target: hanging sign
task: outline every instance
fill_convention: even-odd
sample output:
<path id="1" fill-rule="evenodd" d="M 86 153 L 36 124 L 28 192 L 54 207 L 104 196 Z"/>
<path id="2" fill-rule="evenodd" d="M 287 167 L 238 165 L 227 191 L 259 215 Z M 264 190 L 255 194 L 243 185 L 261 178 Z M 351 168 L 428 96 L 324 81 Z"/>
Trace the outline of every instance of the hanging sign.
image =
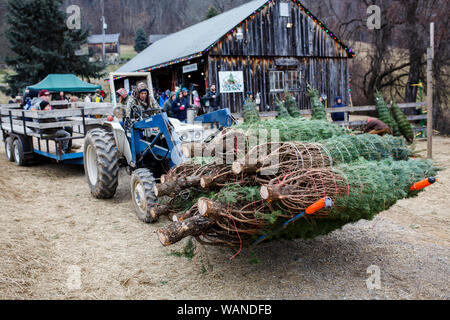
<path id="1" fill-rule="evenodd" d="M 191 64 L 183 66 L 183 73 L 188 73 L 197 71 L 198 69 L 197 63 L 193 63 L 195 64 Z"/>
<path id="2" fill-rule="evenodd" d="M 299 60 L 294 58 L 280 58 L 275 60 L 275 64 L 278 66 L 292 67 L 300 65 L 299 64 Z"/>
<path id="3" fill-rule="evenodd" d="M 220 71 L 219 74 L 220 92 L 223 93 L 243 93 L 244 91 L 244 80 L 243 72 L 241 71 Z"/>
<path id="4" fill-rule="evenodd" d="M 290 11 L 289 4 L 289 3 L 284 2 L 283 4 L 283 2 L 279 4 L 280 6 L 280 17 L 288 17 L 290 16 L 289 11 Z"/>

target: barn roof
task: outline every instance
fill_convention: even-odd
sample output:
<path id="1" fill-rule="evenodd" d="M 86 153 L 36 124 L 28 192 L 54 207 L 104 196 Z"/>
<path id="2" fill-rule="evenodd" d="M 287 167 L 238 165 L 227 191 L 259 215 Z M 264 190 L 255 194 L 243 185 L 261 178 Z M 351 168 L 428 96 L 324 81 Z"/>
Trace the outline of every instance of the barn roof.
<path id="1" fill-rule="evenodd" d="M 92 35 L 88 37 L 88 44 L 98 44 L 103 43 L 103 35 L 101 34 L 95 34 L 97 35 Z M 105 43 L 119 43 L 120 33 L 116 33 L 118 34 L 105 34 Z"/>
<path id="2" fill-rule="evenodd" d="M 254 0 L 214 17 L 172 34 L 154 43 L 115 72 L 151 71 L 151 70 L 182 62 L 202 55 L 209 50 L 222 38 L 237 27 L 246 19 L 259 11 L 275 0 Z M 297 0 L 293 0 L 306 14 L 319 23 L 322 27 L 326 27 L 302 5 Z M 342 46 L 348 50 L 350 57 L 352 50 L 346 47 L 330 32 L 336 41 Z"/>

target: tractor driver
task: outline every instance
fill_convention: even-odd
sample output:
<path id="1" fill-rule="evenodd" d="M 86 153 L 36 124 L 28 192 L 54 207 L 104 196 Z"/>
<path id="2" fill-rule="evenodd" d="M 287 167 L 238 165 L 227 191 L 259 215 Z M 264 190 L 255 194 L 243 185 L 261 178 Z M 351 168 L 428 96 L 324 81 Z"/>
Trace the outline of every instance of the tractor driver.
<path id="1" fill-rule="evenodd" d="M 130 117 L 132 112 L 132 107 L 140 109 L 140 114 L 143 111 L 153 110 L 155 114 L 162 110 L 154 98 L 150 94 L 148 87 L 145 83 L 142 82 L 137 85 L 136 89 L 133 93 L 129 98 L 127 104 L 127 117 Z"/>

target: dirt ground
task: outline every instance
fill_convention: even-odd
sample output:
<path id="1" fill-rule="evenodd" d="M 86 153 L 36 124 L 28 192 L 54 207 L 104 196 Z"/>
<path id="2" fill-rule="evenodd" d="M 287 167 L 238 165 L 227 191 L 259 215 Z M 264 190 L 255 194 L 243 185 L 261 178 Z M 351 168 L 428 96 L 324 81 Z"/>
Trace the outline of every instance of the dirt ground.
<path id="1" fill-rule="evenodd" d="M 5 161 L 3 144 L 0 148 L 0 299 L 7 299 L 442 299 L 449 299 L 450 217 L 450 170 L 441 172 L 439 182 L 414 199 L 403 200 L 390 210 L 381 214 L 372 222 L 363 221 L 327 236 L 308 241 L 284 241 L 264 244 L 252 250 L 244 250 L 233 262 L 229 259 L 236 253 L 230 249 L 197 247 L 197 256 L 192 260 L 172 254 L 182 251 L 187 241 L 168 248 L 161 247 L 156 234 L 157 228 L 167 223 L 165 219 L 154 225 L 144 225 L 135 218 L 129 187 L 129 177 L 122 171 L 117 196 L 111 201 L 94 200 L 90 195 L 82 167 L 42 164 L 21 168 Z M 450 163 L 450 138 L 437 137 L 435 141 L 435 158 L 437 164 L 448 167 Z M 367 271 L 372 264 L 380 269 L 381 289 L 368 289 L 366 282 L 370 275 Z M 417 149 L 425 149 L 425 142 L 420 142 Z"/>

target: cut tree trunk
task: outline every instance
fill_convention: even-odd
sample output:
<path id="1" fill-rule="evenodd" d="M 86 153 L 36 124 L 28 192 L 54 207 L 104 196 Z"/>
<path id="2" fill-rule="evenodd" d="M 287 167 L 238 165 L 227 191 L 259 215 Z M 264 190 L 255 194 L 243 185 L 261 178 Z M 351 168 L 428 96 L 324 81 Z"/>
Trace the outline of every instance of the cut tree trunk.
<path id="1" fill-rule="evenodd" d="M 151 208 L 150 213 L 153 219 L 157 219 L 162 216 L 166 216 L 169 215 L 170 211 L 170 207 L 168 205 L 164 205 L 158 204 Z"/>
<path id="2" fill-rule="evenodd" d="M 193 217 L 181 222 L 174 222 L 164 228 L 159 229 L 157 232 L 160 241 L 163 246 L 169 246 L 174 244 L 189 236 L 197 237 L 202 235 L 206 233 L 215 225 L 214 221 L 208 218 L 201 216 L 195 216 Z"/>
<path id="3" fill-rule="evenodd" d="M 154 192 L 157 197 L 167 196 L 171 197 L 175 197 L 182 191 L 189 188 L 198 187 L 200 184 L 200 177 L 191 176 L 189 177 L 185 177 L 178 179 L 174 181 L 167 181 L 164 183 L 156 185 Z"/>

